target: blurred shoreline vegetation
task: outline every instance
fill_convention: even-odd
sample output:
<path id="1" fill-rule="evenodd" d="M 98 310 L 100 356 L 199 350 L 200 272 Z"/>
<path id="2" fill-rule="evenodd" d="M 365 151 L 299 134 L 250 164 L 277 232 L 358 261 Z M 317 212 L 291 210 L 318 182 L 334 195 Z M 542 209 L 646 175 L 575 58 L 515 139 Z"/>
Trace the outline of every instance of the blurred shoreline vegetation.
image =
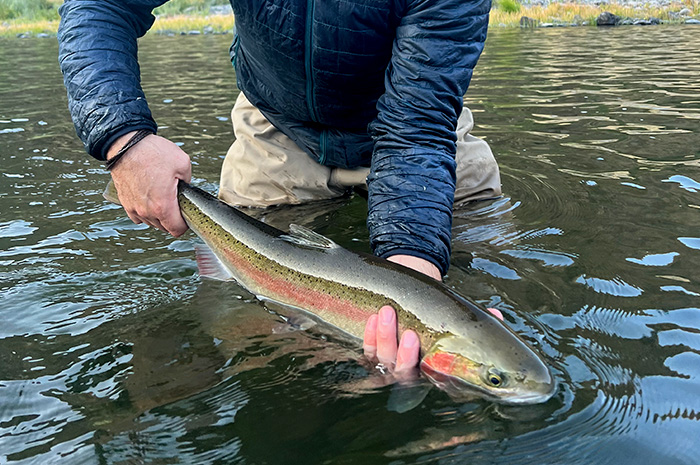
<path id="1" fill-rule="evenodd" d="M 688 18 L 679 16 L 678 12 L 686 9 L 691 12 L 689 17 L 700 16 L 700 0 L 672 0 L 669 4 L 661 6 L 658 2 L 649 2 L 636 7 L 626 2 L 602 4 L 598 5 L 591 3 L 554 2 L 544 5 L 522 5 L 516 0 L 494 0 L 494 5 L 491 11 L 489 27 L 519 27 L 521 19 L 525 16 L 540 24 L 544 23 L 570 25 L 588 25 L 595 26 L 598 16 L 606 11 L 622 18 L 651 19 L 656 18 L 666 23 L 683 23 Z"/>
<path id="2" fill-rule="evenodd" d="M 700 0 L 684 0 L 672 1 L 668 6 L 659 6 L 652 2 L 636 8 L 628 5 L 612 3 L 599 5 L 584 3 L 555 2 L 544 5 L 523 5 L 517 0 L 494 0 L 491 12 L 490 27 L 519 27 L 521 18 L 525 15 L 536 23 L 547 23 L 577 25 L 587 24 L 595 26 L 596 18 L 605 10 L 619 16 L 630 18 L 657 18 L 665 22 L 678 23 L 683 22 L 683 18 L 679 18 L 677 12 L 685 8 L 691 11 L 692 15 L 700 16 Z M 154 11 L 157 20 L 150 32 L 155 33 L 231 33 L 233 20 L 230 14 L 221 14 L 229 4 L 228 0 L 171 0 Z M 26 37 L 40 35 L 55 35 L 59 23 L 58 8 L 64 0 L 0 0 L 0 37 Z"/>
<path id="3" fill-rule="evenodd" d="M 492 3 L 492 10 L 498 10 L 502 11 L 506 13 L 519 13 L 522 7 L 518 0 L 494 0 Z"/>
<path id="4" fill-rule="evenodd" d="M 229 0 L 170 0 L 162 6 L 154 10 L 157 20 L 150 32 L 157 33 L 172 32 L 176 33 L 193 31 L 225 33 L 231 32 L 233 24 L 233 17 L 227 14 L 213 14 L 213 10 L 230 5 Z M 0 0 L 0 37 L 14 37 L 20 35 L 30 36 L 40 34 L 55 35 L 58 28 L 59 20 L 58 9 L 64 0 Z"/>

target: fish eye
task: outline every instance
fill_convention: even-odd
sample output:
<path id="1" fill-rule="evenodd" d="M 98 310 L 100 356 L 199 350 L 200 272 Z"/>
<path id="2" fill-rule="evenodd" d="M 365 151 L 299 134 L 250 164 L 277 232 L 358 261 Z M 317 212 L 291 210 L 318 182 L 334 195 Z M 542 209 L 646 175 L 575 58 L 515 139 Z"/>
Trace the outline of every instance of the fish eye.
<path id="1" fill-rule="evenodd" d="M 488 383 L 493 387 L 501 387 L 503 384 L 503 377 L 498 371 L 491 369 L 488 373 L 486 378 L 487 378 Z"/>

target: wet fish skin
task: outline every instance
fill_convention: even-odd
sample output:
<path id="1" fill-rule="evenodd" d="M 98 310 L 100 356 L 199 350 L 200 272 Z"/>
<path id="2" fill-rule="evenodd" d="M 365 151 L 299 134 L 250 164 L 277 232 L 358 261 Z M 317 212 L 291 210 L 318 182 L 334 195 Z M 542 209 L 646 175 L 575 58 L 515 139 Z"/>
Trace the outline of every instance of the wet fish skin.
<path id="1" fill-rule="evenodd" d="M 265 224 L 224 203 L 202 190 L 180 181 L 178 195 L 181 213 L 191 229 L 209 246 L 229 275 L 244 287 L 261 298 L 273 300 L 302 309 L 357 338 L 362 338 L 366 320 L 384 304 L 396 309 L 400 331 L 411 328 L 419 335 L 422 351 L 421 369 L 429 379 L 455 397 L 477 394 L 500 402 L 513 403 L 535 403 L 547 401 L 554 393 L 555 383 L 548 368 L 539 355 L 511 330 L 491 314 L 439 282 L 420 273 L 372 255 L 348 251 L 326 238 L 300 226 L 291 225 L 289 234 Z"/>

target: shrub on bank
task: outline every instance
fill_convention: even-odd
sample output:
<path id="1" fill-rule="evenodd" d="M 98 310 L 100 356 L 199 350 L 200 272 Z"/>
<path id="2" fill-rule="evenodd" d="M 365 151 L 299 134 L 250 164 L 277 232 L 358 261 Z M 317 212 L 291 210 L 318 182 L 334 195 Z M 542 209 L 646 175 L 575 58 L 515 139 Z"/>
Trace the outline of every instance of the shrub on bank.
<path id="1" fill-rule="evenodd" d="M 22 19 L 28 21 L 36 21 L 57 20 L 58 16 L 57 7 L 61 2 L 46 0 L 0 0 L 0 20 L 13 20 Z"/>
<path id="2" fill-rule="evenodd" d="M 520 3 L 516 0 L 497 0 L 494 6 L 498 9 L 504 12 L 509 13 L 516 13 L 520 12 L 521 8 Z"/>

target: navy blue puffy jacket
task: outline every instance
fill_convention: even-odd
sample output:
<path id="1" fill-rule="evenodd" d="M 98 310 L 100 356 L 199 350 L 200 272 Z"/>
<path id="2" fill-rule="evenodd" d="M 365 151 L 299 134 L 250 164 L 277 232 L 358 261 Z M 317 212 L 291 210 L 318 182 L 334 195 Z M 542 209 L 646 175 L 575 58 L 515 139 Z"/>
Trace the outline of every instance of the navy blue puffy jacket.
<path id="1" fill-rule="evenodd" d="M 330 166 L 353 167 L 370 165 L 368 226 L 373 250 L 379 257 L 403 253 L 429 259 L 444 273 L 449 263 L 451 218 L 455 178 L 455 130 L 463 99 L 485 39 L 491 0 L 232 0 L 237 32 L 231 51 L 239 87 L 270 121 L 319 162 Z M 146 33 L 154 21 L 151 11 L 165 0 L 66 0 L 60 11 L 62 19 L 59 34 L 59 60 L 68 92 L 70 109 L 78 134 L 90 154 L 101 160 L 112 142 L 123 134 L 141 128 L 157 129 L 140 86 L 136 39 Z"/>

